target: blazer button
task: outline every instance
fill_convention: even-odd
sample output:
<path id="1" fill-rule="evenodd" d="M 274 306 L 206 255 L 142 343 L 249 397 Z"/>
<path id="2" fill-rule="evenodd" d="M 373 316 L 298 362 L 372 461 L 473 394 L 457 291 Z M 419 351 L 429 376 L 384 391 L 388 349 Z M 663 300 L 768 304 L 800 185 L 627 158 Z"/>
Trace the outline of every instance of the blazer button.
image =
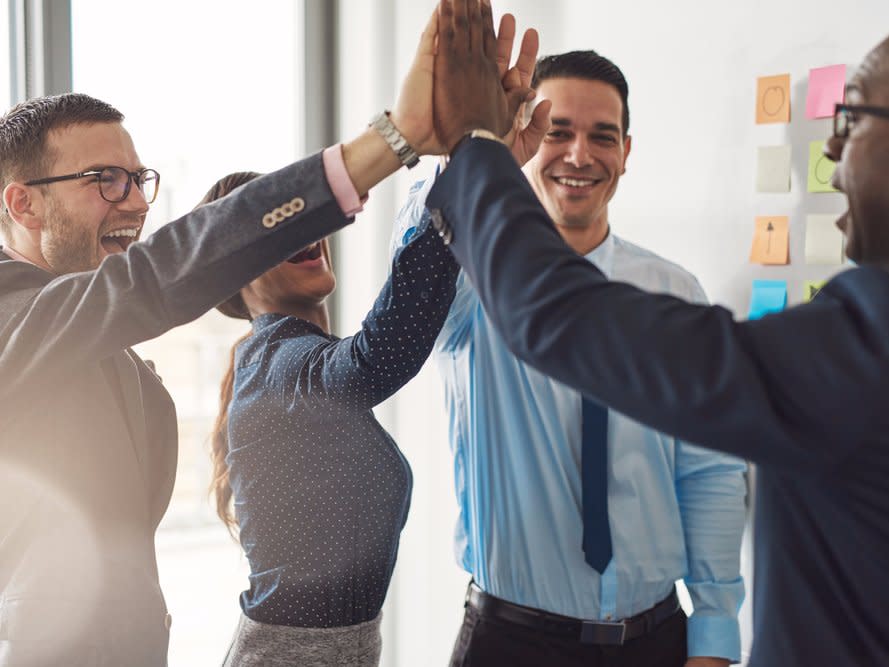
<path id="1" fill-rule="evenodd" d="M 164 622 L 165 628 L 169 631 L 171 627 L 172 623 L 172 617 L 170 613 L 166 613 L 165 615 Z"/>
<path id="2" fill-rule="evenodd" d="M 289 203 L 295 213 L 301 212 L 305 207 L 305 201 L 300 197 L 296 197 L 289 202 Z"/>
<path id="3" fill-rule="evenodd" d="M 267 228 L 273 228 L 277 223 L 274 217 L 271 213 L 267 213 L 267 214 L 263 216 L 262 221 L 263 226 Z"/>

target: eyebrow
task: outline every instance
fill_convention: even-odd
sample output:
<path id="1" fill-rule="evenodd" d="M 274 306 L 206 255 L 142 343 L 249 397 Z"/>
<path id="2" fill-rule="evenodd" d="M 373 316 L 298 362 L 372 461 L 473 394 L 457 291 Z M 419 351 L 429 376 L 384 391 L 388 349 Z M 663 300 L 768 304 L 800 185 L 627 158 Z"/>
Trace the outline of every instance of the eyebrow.
<path id="1" fill-rule="evenodd" d="M 610 131 L 620 135 L 621 132 L 620 127 L 612 123 L 601 122 L 597 122 L 594 126 L 595 129 L 599 131 Z M 567 118 L 552 118 L 550 123 L 554 126 L 565 127 L 569 127 L 572 125 L 572 121 Z"/>

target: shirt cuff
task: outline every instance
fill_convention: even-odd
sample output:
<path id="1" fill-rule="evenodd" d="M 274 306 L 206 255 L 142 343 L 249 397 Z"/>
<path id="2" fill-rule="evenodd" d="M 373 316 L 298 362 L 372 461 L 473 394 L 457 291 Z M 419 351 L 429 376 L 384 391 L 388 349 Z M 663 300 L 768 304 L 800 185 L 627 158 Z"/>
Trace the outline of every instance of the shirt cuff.
<path id="1" fill-rule="evenodd" d="M 722 616 L 693 613 L 688 620 L 687 637 L 688 656 L 714 657 L 728 659 L 734 662 L 739 662 L 741 657 L 740 625 L 736 617 Z"/>
<path id="2" fill-rule="evenodd" d="M 363 206 L 369 196 L 360 197 L 346 169 L 342 153 L 342 144 L 337 144 L 325 149 L 322 154 L 322 159 L 326 178 L 337 202 L 346 217 L 351 217 L 363 210 Z"/>

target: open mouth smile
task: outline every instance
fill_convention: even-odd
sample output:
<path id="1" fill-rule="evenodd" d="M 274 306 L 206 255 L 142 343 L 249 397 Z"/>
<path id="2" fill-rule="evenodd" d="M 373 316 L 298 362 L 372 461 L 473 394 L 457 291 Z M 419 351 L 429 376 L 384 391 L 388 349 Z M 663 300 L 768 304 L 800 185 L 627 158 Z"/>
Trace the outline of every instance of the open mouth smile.
<path id="1" fill-rule="evenodd" d="M 322 254 L 320 241 L 301 251 L 286 261 L 294 264 L 298 264 L 309 261 L 321 259 Z"/>
<path id="2" fill-rule="evenodd" d="M 110 254 L 121 252 L 125 252 L 130 245 L 136 240 L 141 230 L 141 227 L 131 227 L 114 230 L 106 234 L 101 237 L 101 244 L 104 250 Z"/>

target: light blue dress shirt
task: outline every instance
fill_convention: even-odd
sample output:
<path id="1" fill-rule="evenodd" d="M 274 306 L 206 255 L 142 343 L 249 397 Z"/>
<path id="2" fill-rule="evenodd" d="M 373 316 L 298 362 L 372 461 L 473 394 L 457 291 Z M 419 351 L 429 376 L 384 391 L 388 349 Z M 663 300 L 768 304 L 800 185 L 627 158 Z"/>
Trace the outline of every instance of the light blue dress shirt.
<path id="1" fill-rule="evenodd" d="M 457 498 L 461 508 L 455 538 L 456 560 L 487 593 L 512 602 L 576 618 L 610 620 L 627 618 L 649 609 L 672 592 L 675 580 L 684 579 L 695 609 L 688 623 L 688 654 L 740 659 L 739 611 L 745 589 L 740 574 L 740 547 L 745 516 L 745 464 L 736 458 L 696 447 L 652 430 L 612 410 L 608 426 L 608 496 L 613 558 L 601 576 L 585 562 L 582 546 L 581 481 L 581 394 L 527 366 L 508 351 L 489 321 L 472 286 L 461 271 L 453 305 L 437 341 L 434 355 L 444 380 Z M 697 280 L 684 269 L 609 233 L 605 241 L 586 256 L 609 278 L 697 302 L 707 300 Z M 431 182 L 416 185 L 396 221 L 392 249 L 406 242 L 427 213 L 424 205 Z"/>

